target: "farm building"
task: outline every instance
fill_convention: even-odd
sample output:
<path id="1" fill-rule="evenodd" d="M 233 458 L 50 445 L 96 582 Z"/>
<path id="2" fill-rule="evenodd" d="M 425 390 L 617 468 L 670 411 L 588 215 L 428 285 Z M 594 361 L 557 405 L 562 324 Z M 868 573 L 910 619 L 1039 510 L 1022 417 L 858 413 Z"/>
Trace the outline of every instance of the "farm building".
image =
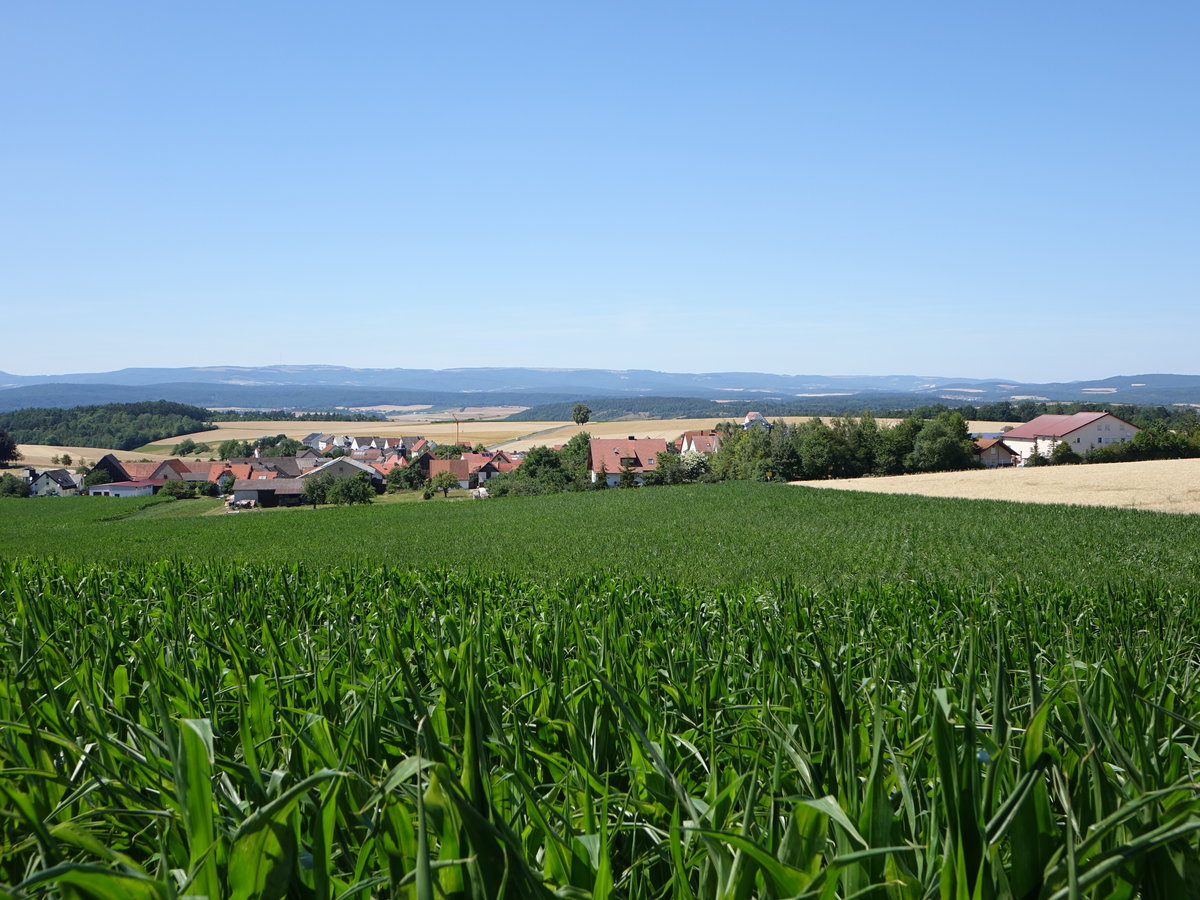
<path id="1" fill-rule="evenodd" d="M 667 450 L 666 441 L 661 439 L 637 439 L 632 435 L 625 439 L 614 439 L 592 438 L 589 443 L 589 468 L 592 483 L 603 477 L 609 487 L 619 484 L 623 470 L 629 470 L 634 476 L 634 480 L 641 485 L 643 474 L 657 469 L 659 457 Z"/>
<path id="2" fill-rule="evenodd" d="M 981 438 L 974 441 L 974 449 L 981 466 L 985 468 L 1010 467 L 1018 464 L 1020 458 L 1018 453 L 1004 442 L 1004 438 L 996 437 L 990 438 Z"/>
<path id="3" fill-rule="evenodd" d="M 1019 465 L 1035 454 L 1049 456 L 1057 444 L 1064 442 L 1076 453 L 1083 454 L 1097 447 L 1130 440 L 1139 431 L 1137 427 L 1107 412 L 1082 412 L 1071 415 L 1042 415 L 1005 433 L 1003 437 L 1004 443 L 1019 455 Z"/>
<path id="4" fill-rule="evenodd" d="M 157 492 L 167 479 L 146 479 L 144 480 L 130 480 L 108 483 L 92 486 L 88 492 L 90 496 L 105 496 L 120 497 L 149 496 Z"/>
<path id="5" fill-rule="evenodd" d="M 285 478 L 273 477 L 259 479 L 255 478 L 235 480 L 232 486 L 232 498 L 234 502 L 253 501 L 260 507 L 293 506 L 303 502 L 304 481 L 299 478 Z"/>

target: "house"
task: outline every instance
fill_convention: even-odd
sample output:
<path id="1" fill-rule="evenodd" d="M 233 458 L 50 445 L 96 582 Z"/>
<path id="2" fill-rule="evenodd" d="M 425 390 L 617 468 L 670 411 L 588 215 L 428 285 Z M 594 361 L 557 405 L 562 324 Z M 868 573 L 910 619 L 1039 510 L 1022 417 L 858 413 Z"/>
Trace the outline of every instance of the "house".
<path id="1" fill-rule="evenodd" d="M 741 425 L 742 429 L 761 428 L 769 431 L 771 426 L 770 422 L 758 411 L 751 411 L 747 413 Z"/>
<path id="2" fill-rule="evenodd" d="M 326 461 L 322 464 L 308 469 L 300 473 L 298 477 L 302 480 L 321 474 L 328 474 L 339 479 L 354 477 L 360 472 L 366 473 L 371 479 L 373 484 L 378 488 L 382 486 L 383 480 L 379 472 L 368 464 L 345 457 L 340 457 L 335 459 Z"/>
<path id="3" fill-rule="evenodd" d="M 979 438 L 974 441 L 974 451 L 982 468 L 1010 467 L 1018 464 L 1019 454 L 1005 443 L 1003 438 L 999 437 Z"/>
<path id="4" fill-rule="evenodd" d="M 236 479 L 232 486 L 232 502 L 254 501 L 258 506 L 267 508 L 281 506 L 291 506 L 300 505 L 303 501 L 304 481 L 300 478 L 286 478 L 273 477 L 260 479 Z"/>
<path id="5" fill-rule="evenodd" d="M 91 486 L 88 492 L 89 496 L 107 496 L 118 497 L 149 496 L 157 492 L 165 483 L 166 479 L 157 479 L 153 480 L 127 480 Z"/>
<path id="6" fill-rule="evenodd" d="M 708 431 L 692 431 L 684 432 L 675 442 L 680 453 L 691 452 L 699 452 L 707 454 L 715 453 L 719 448 L 720 444 L 720 433 L 714 430 Z"/>
<path id="7" fill-rule="evenodd" d="M 1139 431 L 1137 427 L 1107 412 L 1081 412 L 1071 415 L 1042 415 L 1005 433 L 1002 440 L 1019 455 L 1021 465 L 1034 454 L 1049 456 L 1057 444 L 1064 442 L 1076 453 L 1083 454 L 1097 447 L 1130 440 Z"/>
<path id="8" fill-rule="evenodd" d="M 628 470 L 634 474 L 634 479 L 639 485 L 643 481 L 642 476 L 647 472 L 657 470 L 659 457 L 667 451 L 666 440 L 649 438 L 637 439 L 632 435 L 624 439 L 593 438 L 589 442 L 589 468 L 593 484 L 603 476 L 608 486 L 619 484 L 623 470 Z"/>
<path id="9" fill-rule="evenodd" d="M 30 497 L 49 497 L 72 496 L 78 495 L 82 481 L 82 477 L 77 478 L 64 468 L 59 468 L 42 471 L 30 484 Z"/>
<path id="10" fill-rule="evenodd" d="M 458 479 L 459 487 L 465 490 L 478 486 L 471 483 L 472 479 L 468 462 L 462 459 L 450 460 L 430 458 L 427 478 L 434 478 L 441 473 L 449 471 Z"/>
<path id="11" fill-rule="evenodd" d="M 456 460 L 428 459 L 426 478 L 432 478 L 444 471 L 450 471 L 458 478 L 460 486 L 464 489 L 475 489 L 497 475 L 515 469 L 520 463 L 514 460 L 503 451 L 479 453 L 464 453 Z"/>

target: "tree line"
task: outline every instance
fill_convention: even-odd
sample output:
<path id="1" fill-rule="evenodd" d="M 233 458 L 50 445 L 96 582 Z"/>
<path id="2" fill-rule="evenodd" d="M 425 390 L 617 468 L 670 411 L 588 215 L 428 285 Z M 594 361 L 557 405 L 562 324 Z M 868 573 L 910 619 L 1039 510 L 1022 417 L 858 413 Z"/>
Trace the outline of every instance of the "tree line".
<path id="1" fill-rule="evenodd" d="M 122 450 L 132 450 L 151 442 L 183 434 L 213 429 L 207 409 L 169 401 L 149 401 L 134 403 L 76 407 L 70 409 L 48 408 L 31 408 L 0 413 L 0 431 L 6 431 L 18 443 L 58 446 L 88 446 Z"/>

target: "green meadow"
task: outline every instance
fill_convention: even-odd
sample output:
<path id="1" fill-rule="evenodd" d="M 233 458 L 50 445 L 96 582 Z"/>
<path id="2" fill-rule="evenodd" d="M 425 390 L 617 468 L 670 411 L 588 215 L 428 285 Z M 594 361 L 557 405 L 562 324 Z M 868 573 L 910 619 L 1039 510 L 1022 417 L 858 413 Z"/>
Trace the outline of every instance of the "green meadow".
<path id="1" fill-rule="evenodd" d="M 222 515 L 207 501 L 80 500 L 0 501 L 0 895 L 13 897 L 146 898 L 811 898 L 815 900 L 1051 900 L 1197 897 L 1200 875 L 1200 517 L 816 491 L 747 482 L 480 502 L 404 503 Z"/>

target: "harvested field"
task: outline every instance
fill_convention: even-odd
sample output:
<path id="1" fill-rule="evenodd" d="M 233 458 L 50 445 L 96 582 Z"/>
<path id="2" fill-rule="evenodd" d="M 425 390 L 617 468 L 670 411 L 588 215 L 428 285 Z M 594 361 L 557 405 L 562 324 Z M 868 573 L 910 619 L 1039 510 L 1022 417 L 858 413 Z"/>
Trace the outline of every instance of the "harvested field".
<path id="1" fill-rule="evenodd" d="M 162 459 L 169 458 L 171 448 L 183 438 L 174 438 L 150 451 L 140 450 L 123 451 L 89 447 L 39 445 L 31 444 L 18 444 L 18 449 L 23 458 L 19 461 L 21 465 L 33 466 L 40 469 L 52 467 L 51 457 L 60 457 L 65 453 L 72 457 L 71 468 L 80 464 L 80 459 L 86 459 L 87 463 L 93 464 L 106 454 L 112 453 L 121 461 L 136 461 L 142 459 Z"/>
<path id="2" fill-rule="evenodd" d="M 528 423 L 530 433 L 503 445 L 504 450 L 523 451 L 538 445 L 554 446 L 564 444 L 582 430 L 597 438 L 620 438 L 630 436 L 674 440 L 686 431 L 713 429 L 722 422 L 731 419 L 693 418 L 689 419 L 635 419 L 605 422 L 590 422 L 582 426 L 571 423 Z M 972 421 L 967 424 L 972 433 L 999 432 L 1003 426 L 1011 423 Z M 788 416 L 779 418 L 789 424 L 800 424 L 815 418 L 811 416 Z M 881 426 L 895 425 L 898 419 L 877 419 Z M 827 421 L 831 417 L 822 417 Z"/>
<path id="3" fill-rule="evenodd" d="M 151 445 L 153 449 L 169 454 L 173 447 L 187 438 L 214 446 L 228 439 L 251 440 L 270 435 L 282 434 L 299 439 L 313 432 L 393 437 L 404 435 L 423 435 L 443 444 L 455 442 L 456 423 L 442 421 L 434 423 L 419 418 L 377 422 L 335 421 L 331 422 L 291 421 L 251 421 L 231 423 L 218 423 L 217 429 L 169 438 Z M 549 422 L 462 421 L 456 428 L 462 443 L 493 445 L 549 428 L 558 428 L 563 423 Z"/>
<path id="4" fill-rule="evenodd" d="M 974 499 L 1003 500 L 1030 503 L 1063 504 L 1115 507 L 1189 514 L 1200 514 L 1200 459 L 1187 459 L 1103 464 L 947 472 L 872 478 L 792 482 L 805 487 Z"/>
<path id="5" fill-rule="evenodd" d="M 565 443 L 582 430 L 596 437 L 615 438 L 629 435 L 673 440 L 685 431 L 711 429 L 727 419 L 694 418 L 690 419 L 641 419 L 610 422 L 590 422 L 583 426 L 561 421 L 461 421 L 456 427 L 461 443 L 478 444 L 514 451 L 523 451 L 538 445 L 553 446 Z M 313 432 L 388 436 L 423 435 L 443 444 L 455 442 L 456 423 L 444 421 L 444 414 L 436 415 L 441 421 L 431 422 L 429 415 L 397 416 L 386 422 L 362 422 L 344 421 L 322 422 L 257 420 L 218 424 L 218 429 L 173 437 L 147 446 L 156 454 L 169 455 L 173 447 L 187 438 L 214 446 L 228 439 L 251 440 L 270 435 L 284 434 L 299 439 Z M 997 432 L 1007 423 L 987 422 L 969 422 L 971 432 Z M 792 416 L 781 419 L 791 424 L 800 424 L 814 417 Z M 475 415 L 497 408 L 479 408 L 466 409 L 459 415 Z M 899 420 L 879 419 L 880 425 L 890 425 Z M 135 459 L 146 454 L 139 450 Z"/>

